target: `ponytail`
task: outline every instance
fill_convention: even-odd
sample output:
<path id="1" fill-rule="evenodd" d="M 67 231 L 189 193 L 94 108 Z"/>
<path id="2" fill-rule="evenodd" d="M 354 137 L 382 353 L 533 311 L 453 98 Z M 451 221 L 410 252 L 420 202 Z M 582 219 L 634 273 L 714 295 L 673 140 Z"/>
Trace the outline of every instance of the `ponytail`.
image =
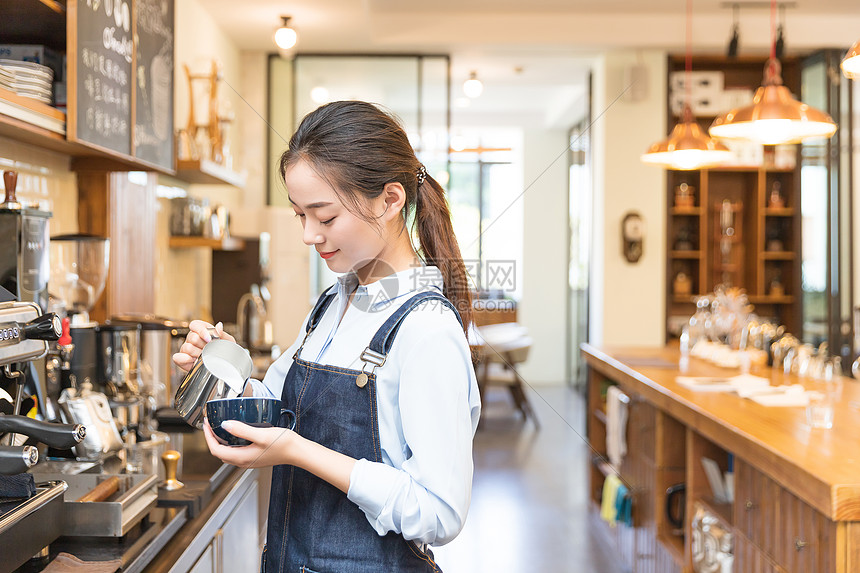
<path id="1" fill-rule="evenodd" d="M 417 187 L 414 224 L 426 264 L 437 266 L 441 273 L 444 285 L 443 293 L 458 311 L 462 320 L 464 331 L 468 336 L 468 329 L 472 319 L 472 310 L 471 291 L 468 282 L 468 277 L 460 249 L 455 237 L 450 212 L 444 190 L 431 176 L 427 175 L 424 181 Z"/>

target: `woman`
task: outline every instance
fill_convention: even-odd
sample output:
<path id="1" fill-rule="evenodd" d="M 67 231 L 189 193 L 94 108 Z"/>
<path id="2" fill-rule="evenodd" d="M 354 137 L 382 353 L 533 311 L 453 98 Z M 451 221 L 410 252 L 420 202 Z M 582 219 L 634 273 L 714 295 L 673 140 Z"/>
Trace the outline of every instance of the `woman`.
<path id="1" fill-rule="evenodd" d="M 223 423 L 226 430 L 253 443 L 242 448 L 221 445 L 207 423 L 203 426 L 212 455 L 241 467 L 274 466 L 263 571 L 354 572 L 439 571 L 427 546 L 452 540 L 463 527 L 470 501 L 472 472 L 471 445 L 481 406 L 466 333 L 471 317 L 471 304 L 465 269 L 453 231 L 444 192 L 417 159 L 407 137 L 396 120 L 369 103 L 352 101 L 326 104 L 304 118 L 279 165 L 293 208 L 303 227 L 303 242 L 314 247 L 332 271 L 343 274 L 318 300 L 294 344 L 269 369 L 263 381 L 250 381 L 254 395 L 275 396 L 296 413 L 295 430 L 250 427 L 235 421 Z M 193 321 L 186 341 L 173 360 L 188 369 L 209 339 L 206 322 Z M 416 251 L 410 239 L 409 220 L 413 220 L 421 250 Z"/>

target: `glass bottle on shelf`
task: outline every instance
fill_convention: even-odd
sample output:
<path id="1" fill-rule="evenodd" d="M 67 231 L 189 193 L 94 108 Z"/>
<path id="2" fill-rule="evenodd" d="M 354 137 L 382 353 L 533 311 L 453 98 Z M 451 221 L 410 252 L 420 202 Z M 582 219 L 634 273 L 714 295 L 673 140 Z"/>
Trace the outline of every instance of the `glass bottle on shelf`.
<path id="1" fill-rule="evenodd" d="M 785 202 L 781 192 L 781 183 L 778 181 L 774 181 L 770 192 L 768 204 L 769 208 L 777 209 L 781 209 L 785 207 Z"/>

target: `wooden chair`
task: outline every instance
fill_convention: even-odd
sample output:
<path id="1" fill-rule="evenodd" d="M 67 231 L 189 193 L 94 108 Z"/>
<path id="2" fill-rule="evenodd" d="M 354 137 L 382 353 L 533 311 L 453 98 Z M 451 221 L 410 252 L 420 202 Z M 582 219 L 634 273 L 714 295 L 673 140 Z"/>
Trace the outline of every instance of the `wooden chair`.
<path id="1" fill-rule="evenodd" d="M 480 348 L 480 359 L 476 372 L 479 390 L 482 400 L 487 385 L 507 386 L 516 407 L 522 414 L 525 419 L 531 419 L 536 428 L 540 428 L 539 421 L 524 391 L 525 382 L 516 370 L 528 357 L 532 343 L 532 339 L 524 327 L 516 323 L 503 323 L 478 327 L 475 329 Z"/>

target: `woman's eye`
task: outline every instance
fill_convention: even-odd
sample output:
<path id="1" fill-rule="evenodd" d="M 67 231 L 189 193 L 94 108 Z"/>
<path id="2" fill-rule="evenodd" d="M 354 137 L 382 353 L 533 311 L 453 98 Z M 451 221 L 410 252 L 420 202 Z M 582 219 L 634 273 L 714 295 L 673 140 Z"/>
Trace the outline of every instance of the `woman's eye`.
<path id="1" fill-rule="evenodd" d="M 299 213 L 295 213 L 295 217 L 299 218 L 303 218 L 306 216 L 303 214 Z"/>
<path id="2" fill-rule="evenodd" d="M 325 221 L 321 221 L 322 226 L 323 225 L 327 225 L 331 223 L 336 217 L 333 217 Z"/>

